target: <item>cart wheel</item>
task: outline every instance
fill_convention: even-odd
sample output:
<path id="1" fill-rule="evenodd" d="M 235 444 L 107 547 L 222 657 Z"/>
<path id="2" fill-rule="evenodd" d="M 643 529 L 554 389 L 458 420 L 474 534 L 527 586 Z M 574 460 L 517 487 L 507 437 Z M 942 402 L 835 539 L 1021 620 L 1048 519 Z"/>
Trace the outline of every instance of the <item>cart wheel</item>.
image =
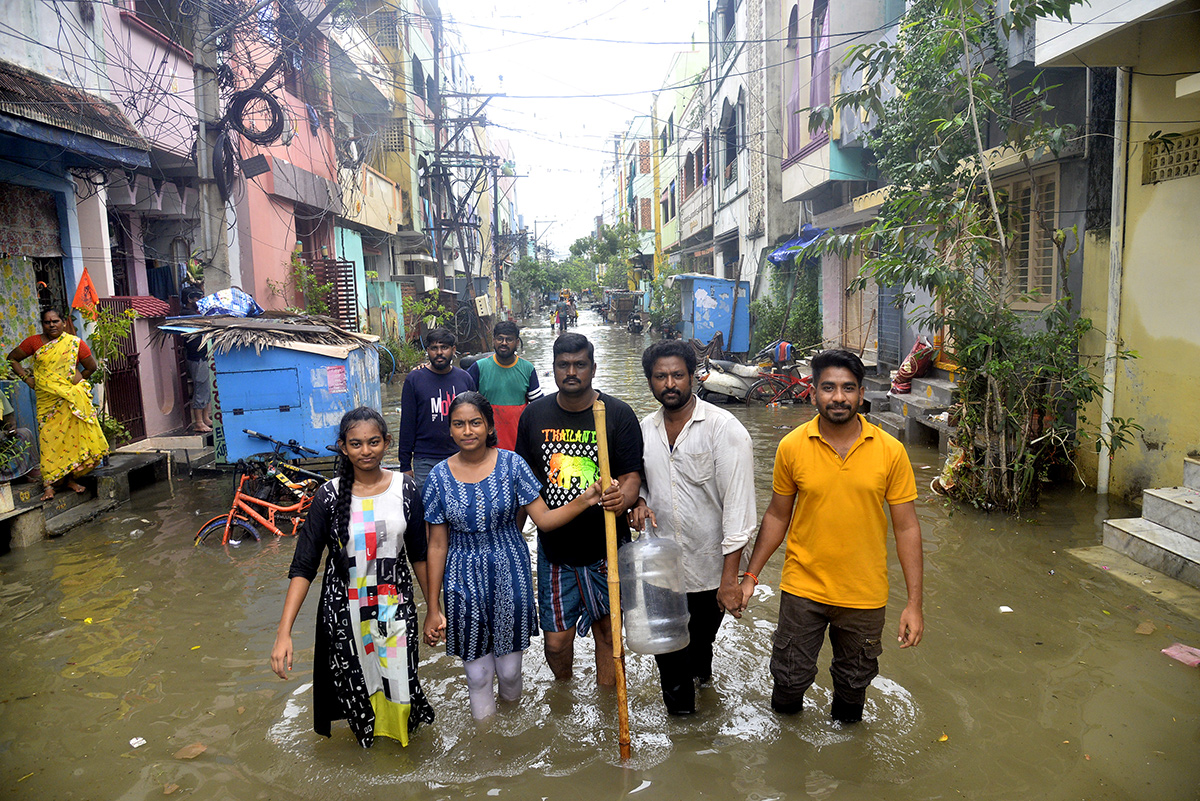
<path id="1" fill-rule="evenodd" d="M 764 405 L 774 401 L 784 387 L 778 382 L 772 379 L 764 378 L 754 383 L 749 389 L 746 400 L 748 404 Z"/>
<path id="2" fill-rule="evenodd" d="M 211 542 L 223 540 L 227 515 L 222 515 L 206 523 L 197 534 L 194 544 L 198 545 L 206 540 Z M 256 528 L 246 521 L 239 519 L 234 519 L 230 528 L 230 538 L 228 544 L 235 547 L 241 544 L 243 540 L 250 536 L 257 542 L 261 540 Z"/>

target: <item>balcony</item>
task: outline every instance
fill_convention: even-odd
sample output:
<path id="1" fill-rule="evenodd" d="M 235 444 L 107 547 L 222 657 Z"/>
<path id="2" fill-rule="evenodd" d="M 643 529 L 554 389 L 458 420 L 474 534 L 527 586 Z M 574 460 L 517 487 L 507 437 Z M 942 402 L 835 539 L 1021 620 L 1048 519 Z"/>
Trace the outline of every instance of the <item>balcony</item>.
<path id="1" fill-rule="evenodd" d="M 732 54 L 735 48 L 736 40 L 736 29 L 731 27 L 727 32 L 721 44 L 720 58 L 720 62 L 723 66 Z"/>

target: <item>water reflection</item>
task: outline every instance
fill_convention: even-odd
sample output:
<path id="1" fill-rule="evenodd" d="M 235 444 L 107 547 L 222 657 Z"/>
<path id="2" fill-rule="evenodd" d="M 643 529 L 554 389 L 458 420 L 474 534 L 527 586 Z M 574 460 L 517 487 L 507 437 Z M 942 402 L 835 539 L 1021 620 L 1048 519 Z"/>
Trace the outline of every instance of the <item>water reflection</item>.
<path id="1" fill-rule="evenodd" d="M 386 792 L 402 798 L 669 799 L 710 797 L 747 799 L 1104 798 L 1195 799 L 1200 789 L 1200 762 L 1194 758 L 1200 708 L 1195 673 L 1157 652 L 1172 642 L 1200 643 L 1200 623 L 1066 554 L 1069 548 L 1099 542 L 1097 519 L 1128 512 L 1098 507 L 1094 495 L 1068 487 L 1051 490 L 1043 507 L 1021 519 L 990 517 L 946 505 L 923 489 L 919 507 L 926 543 L 926 640 L 905 652 L 887 642 L 862 725 L 846 727 L 830 722 L 827 653 L 803 716 L 783 719 L 769 711 L 769 648 L 776 615 L 780 555 L 771 561 L 744 620 L 726 619 L 718 636 L 713 685 L 700 690 L 697 715 L 681 721 L 664 714 L 652 657 L 630 653 L 627 663 L 634 757 L 623 767 L 617 758 L 615 693 L 596 690 L 590 640 L 579 642 L 574 681 L 554 683 L 536 638 L 525 662 L 525 696 L 482 726 L 471 720 L 460 664 L 440 650 L 424 653 L 420 673 L 439 717 L 404 749 L 386 739 L 363 751 L 342 723 L 328 740 L 311 732 L 312 600 L 295 624 L 296 670 L 287 683 L 272 675 L 266 663 L 284 594 L 293 541 L 268 539 L 236 549 L 191 548 L 195 528 L 228 504 L 229 482 L 182 480 L 171 494 L 162 486 L 139 495 L 131 506 L 67 537 L 0 558 L 0 618 L 6 622 L 0 666 L 7 680 L 0 694 L 0 782 L 7 797 L 149 798 L 171 786 L 202 799 L 327 798 L 335 793 Z M 597 345 L 597 387 L 624 399 L 642 416 L 656 408 L 641 371 L 640 354 L 651 338 L 601 324 L 585 311 L 579 329 Z M 754 436 L 760 513 L 769 498 L 772 455 L 781 436 L 812 414 L 804 407 L 750 408 L 732 407 Z M 552 333 L 544 326 L 524 330 L 525 352 L 548 387 Z M 912 449 L 919 487 L 925 488 L 940 463 L 935 451 Z M 905 592 L 894 557 L 888 632 L 893 632 Z M 176 750 L 197 741 L 209 749 L 194 761 L 172 759 Z M 385 409 L 395 425 L 399 386 L 386 393 Z M 1158 626 L 1149 638 L 1132 632 L 1144 618 Z M 149 742 L 136 750 L 128 745 L 135 735 Z"/>

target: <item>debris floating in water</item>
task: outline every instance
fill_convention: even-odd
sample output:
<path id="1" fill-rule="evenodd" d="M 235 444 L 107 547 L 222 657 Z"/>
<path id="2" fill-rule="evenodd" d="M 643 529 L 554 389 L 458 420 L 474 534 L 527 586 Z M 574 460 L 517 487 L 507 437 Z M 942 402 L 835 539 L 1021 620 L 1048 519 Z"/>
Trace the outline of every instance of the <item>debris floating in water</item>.
<path id="1" fill-rule="evenodd" d="M 1190 667 L 1196 667 L 1200 666 L 1200 649 L 1179 643 L 1175 643 L 1171 646 L 1161 650 L 1162 653 Z"/>
<path id="2" fill-rule="evenodd" d="M 1010 607 L 1005 605 L 999 606 L 999 612 L 1003 614 L 1006 613 L 1012 613 L 1014 610 Z"/>
<path id="3" fill-rule="evenodd" d="M 147 742 L 144 738 L 140 737 L 135 737 L 129 740 L 130 746 L 136 749 L 146 744 Z"/>

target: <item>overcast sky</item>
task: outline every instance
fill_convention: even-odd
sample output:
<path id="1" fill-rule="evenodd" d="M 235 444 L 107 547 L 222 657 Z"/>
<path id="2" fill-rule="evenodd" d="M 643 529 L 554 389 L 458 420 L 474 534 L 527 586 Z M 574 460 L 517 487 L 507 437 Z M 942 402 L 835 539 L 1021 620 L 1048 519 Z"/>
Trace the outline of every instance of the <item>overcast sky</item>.
<path id="1" fill-rule="evenodd" d="M 465 62 L 479 92 L 506 93 L 508 97 L 491 100 L 486 115 L 495 126 L 491 135 L 510 139 L 516 156 L 518 180 L 518 209 L 532 233 L 536 220 L 539 237 L 562 256 L 576 238 L 587 235 L 611 190 L 601 186 L 601 166 L 611 161 L 611 134 L 623 131 L 635 115 L 648 114 L 653 91 L 663 85 L 673 53 L 683 50 L 708 13 L 706 0 L 526 0 L 520 3 L 498 3 L 491 0 L 441 0 L 442 13 L 452 18 L 466 50 Z M 614 97 L 596 96 L 617 93 L 635 93 Z"/>

